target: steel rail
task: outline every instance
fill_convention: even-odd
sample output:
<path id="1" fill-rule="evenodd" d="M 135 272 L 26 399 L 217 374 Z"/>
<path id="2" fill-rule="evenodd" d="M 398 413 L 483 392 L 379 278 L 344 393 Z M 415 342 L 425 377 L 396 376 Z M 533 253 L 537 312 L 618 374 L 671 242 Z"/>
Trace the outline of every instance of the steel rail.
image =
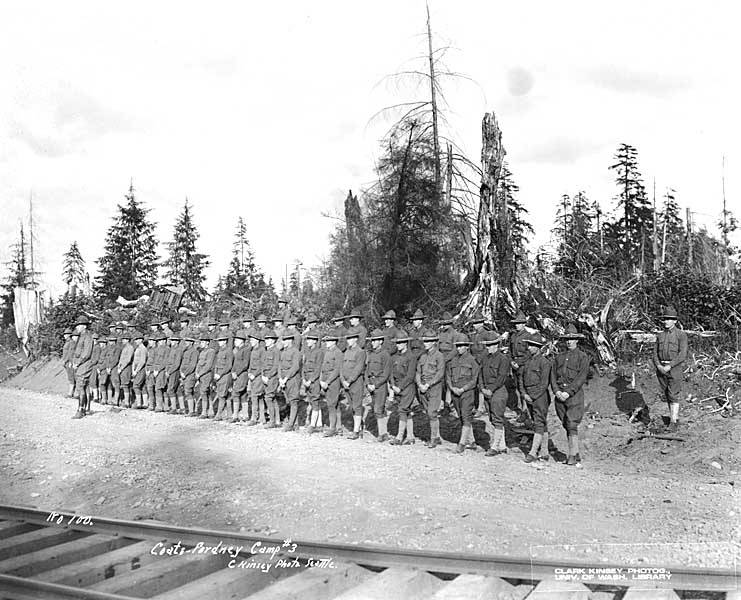
<path id="1" fill-rule="evenodd" d="M 518 558 L 502 556 L 411 550 L 369 545 L 332 544 L 312 541 L 290 540 L 297 548 L 295 556 L 316 558 L 331 558 L 373 567 L 397 567 L 401 566 L 439 573 L 491 575 L 531 582 L 553 579 L 557 569 L 583 569 L 636 568 L 636 566 L 623 564 Z M 49 521 L 51 512 L 29 507 L 0 505 L 0 519 L 24 522 L 53 527 L 63 527 L 79 531 L 138 539 L 166 540 L 171 543 L 179 542 L 185 546 L 193 546 L 199 543 L 211 545 L 244 546 L 241 555 L 247 558 L 255 555 L 256 545 L 261 548 L 283 546 L 284 540 L 240 533 L 170 525 L 156 522 L 132 521 L 90 515 L 93 525 L 67 523 L 75 514 L 58 509 L 54 513 L 63 517 L 63 524 Z M 664 582 L 642 580 L 640 585 L 679 590 L 732 591 L 740 589 L 738 572 L 735 563 L 733 569 L 709 569 L 661 565 L 657 567 L 640 564 L 641 569 L 663 568 L 671 573 L 671 580 Z M 629 587 L 636 583 L 594 580 L 590 584 Z"/>

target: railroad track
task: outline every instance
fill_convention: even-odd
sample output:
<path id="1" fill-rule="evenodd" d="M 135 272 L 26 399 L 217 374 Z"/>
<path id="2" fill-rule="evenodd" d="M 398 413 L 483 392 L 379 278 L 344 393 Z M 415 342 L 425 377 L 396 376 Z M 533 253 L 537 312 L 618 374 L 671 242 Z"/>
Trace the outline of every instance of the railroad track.
<path id="1" fill-rule="evenodd" d="M 124 600 L 132 598 L 156 598 L 161 600 L 232 599 L 265 600 L 269 599 L 408 600 L 423 599 L 442 600 L 484 598 L 544 600 L 554 598 L 617 600 L 692 598 L 741 600 L 737 572 L 728 570 L 675 568 L 665 569 L 671 576 L 670 581 L 638 580 L 631 576 L 624 581 L 589 581 L 562 580 L 568 569 L 599 569 L 624 568 L 628 566 L 597 564 L 583 564 L 502 557 L 400 550 L 374 546 L 340 545 L 286 540 L 171 525 L 150 521 L 128 521 L 98 517 L 81 518 L 67 512 L 51 512 L 30 508 L 0 505 L 0 598 L 17 600 L 81 598 L 91 600 Z"/>

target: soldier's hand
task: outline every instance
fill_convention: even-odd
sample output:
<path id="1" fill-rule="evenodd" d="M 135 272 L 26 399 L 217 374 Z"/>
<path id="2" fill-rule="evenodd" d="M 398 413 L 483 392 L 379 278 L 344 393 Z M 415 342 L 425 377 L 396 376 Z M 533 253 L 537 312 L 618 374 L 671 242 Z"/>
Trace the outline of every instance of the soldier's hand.
<path id="1" fill-rule="evenodd" d="M 253 381 L 255 379 L 255 375 L 253 374 L 248 374 L 248 377 L 249 381 Z"/>
<path id="2" fill-rule="evenodd" d="M 516 370 L 519 369 L 519 364 L 515 361 L 511 361 L 511 364 L 512 368 Z"/>
<path id="3" fill-rule="evenodd" d="M 532 398 L 527 394 L 523 394 L 525 401 L 530 403 L 532 402 Z"/>
<path id="4" fill-rule="evenodd" d="M 376 391 L 375 390 L 375 385 L 371 384 L 368 384 L 367 387 L 369 391 L 370 392 Z"/>
<path id="5" fill-rule="evenodd" d="M 261 378 L 264 384 L 267 384 L 269 380 L 267 379 L 269 378 L 263 375 Z"/>
<path id="6" fill-rule="evenodd" d="M 395 394 L 400 394 L 401 390 L 400 387 L 396 386 L 392 386 L 392 390 L 393 390 Z"/>
<path id="7" fill-rule="evenodd" d="M 218 381 L 220 379 L 220 375 L 216 373 L 214 375 L 214 380 Z"/>

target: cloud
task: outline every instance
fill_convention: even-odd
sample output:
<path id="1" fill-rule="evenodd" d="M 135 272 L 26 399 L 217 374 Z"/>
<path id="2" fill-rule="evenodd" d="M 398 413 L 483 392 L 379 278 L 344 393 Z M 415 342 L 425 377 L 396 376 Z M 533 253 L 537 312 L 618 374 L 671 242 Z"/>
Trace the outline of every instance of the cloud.
<path id="1" fill-rule="evenodd" d="M 531 147 L 517 154 L 517 159 L 523 162 L 529 162 L 545 164 L 568 164 L 576 162 L 579 159 L 597 151 L 603 146 L 590 141 L 557 137 Z"/>
<path id="2" fill-rule="evenodd" d="M 691 86 L 691 80 L 661 73 L 632 71 L 612 65 L 589 68 L 582 73 L 581 79 L 586 82 L 613 92 L 643 94 L 662 97 L 686 90 Z"/>
<path id="3" fill-rule="evenodd" d="M 135 128 L 135 120 L 112 108 L 106 106 L 91 96 L 76 90 L 62 89 L 51 98 L 44 101 L 27 105 L 18 117 L 10 121 L 8 129 L 9 137 L 24 142 L 36 155 L 53 158 L 72 153 L 89 142 L 111 133 L 128 131 Z"/>

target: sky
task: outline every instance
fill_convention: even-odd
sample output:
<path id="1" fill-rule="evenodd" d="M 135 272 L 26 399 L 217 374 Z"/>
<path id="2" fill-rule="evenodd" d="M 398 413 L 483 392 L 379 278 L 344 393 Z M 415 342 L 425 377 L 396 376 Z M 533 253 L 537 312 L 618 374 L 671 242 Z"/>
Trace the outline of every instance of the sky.
<path id="1" fill-rule="evenodd" d="M 278 285 L 286 265 L 300 259 L 308 268 L 327 254 L 329 234 L 349 188 L 356 192 L 373 182 L 380 141 L 391 120 L 371 117 L 387 105 L 425 98 L 426 88 L 385 78 L 392 73 L 425 66 L 414 58 L 425 54 L 425 3 L 420 0 L 359 2 L 286 0 L 280 3 L 234 2 L 30 2 L 5 4 L 0 22 L 0 263 L 7 261 L 33 196 L 37 263 L 50 294 L 63 293 L 62 255 L 76 240 L 93 276 L 109 225 L 132 179 L 137 195 L 152 212 L 163 257 L 177 215 L 187 196 L 201 234 L 199 249 L 210 256 L 209 286 L 227 269 L 237 217 L 244 216 L 256 260 Z M 633 1 L 616 3 L 572 1 L 490 2 L 429 0 L 433 34 L 437 46 L 451 46 L 443 60 L 449 69 L 472 79 L 444 79 L 449 132 L 468 156 L 479 161 L 481 117 L 492 109 L 498 117 L 510 167 L 537 232 L 530 248 L 547 242 L 559 198 L 582 190 L 609 210 L 616 190 L 609 166 L 619 143 L 635 145 L 649 195 L 655 179 L 658 201 L 669 186 L 675 189 L 681 206 L 690 206 L 697 224 L 712 227 L 721 210 L 723 155 L 727 204 L 741 218 L 739 167 L 741 163 L 741 120 L 738 109 L 738 10 L 735 2 Z"/>

